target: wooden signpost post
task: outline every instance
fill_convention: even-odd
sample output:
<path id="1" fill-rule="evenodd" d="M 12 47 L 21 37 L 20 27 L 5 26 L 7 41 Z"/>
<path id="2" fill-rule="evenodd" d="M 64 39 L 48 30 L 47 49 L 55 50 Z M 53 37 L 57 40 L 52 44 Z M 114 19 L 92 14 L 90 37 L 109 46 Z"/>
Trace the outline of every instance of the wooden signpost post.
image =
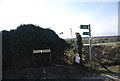
<path id="1" fill-rule="evenodd" d="M 42 53 L 46 54 L 44 53 L 50 53 L 50 64 L 52 64 L 52 63 L 51 50 L 49 49 L 44 49 L 42 50 L 33 50 L 33 67 L 34 65 L 34 54 L 39 54 L 37 53 L 44 54 Z"/>
<path id="2" fill-rule="evenodd" d="M 42 50 L 33 50 L 33 67 L 34 65 L 34 54 L 44 54 L 42 53 L 46 54 L 44 53 L 50 53 L 50 64 L 52 64 L 52 63 L 51 50 L 49 49 L 44 49 Z M 46 73 L 45 67 L 43 70 L 44 76 L 42 79 L 46 79 L 45 75 Z"/>

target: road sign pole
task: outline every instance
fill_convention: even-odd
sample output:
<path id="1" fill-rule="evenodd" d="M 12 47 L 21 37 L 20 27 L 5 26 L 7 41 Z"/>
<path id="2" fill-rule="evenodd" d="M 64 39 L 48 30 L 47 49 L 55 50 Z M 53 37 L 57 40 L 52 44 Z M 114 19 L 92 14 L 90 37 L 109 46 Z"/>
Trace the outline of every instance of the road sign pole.
<path id="1" fill-rule="evenodd" d="M 90 65 L 92 68 L 92 43 L 91 32 L 91 28 L 89 23 L 89 42 L 90 46 L 89 44 L 89 51 L 90 61 Z"/>
<path id="2" fill-rule="evenodd" d="M 91 30 L 90 24 L 88 25 L 80 25 L 80 29 L 89 29 L 89 32 L 83 32 L 83 35 L 89 35 L 89 45 L 90 43 L 89 48 L 89 52 L 90 64 L 91 68 L 92 66 L 92 43 Z"/>

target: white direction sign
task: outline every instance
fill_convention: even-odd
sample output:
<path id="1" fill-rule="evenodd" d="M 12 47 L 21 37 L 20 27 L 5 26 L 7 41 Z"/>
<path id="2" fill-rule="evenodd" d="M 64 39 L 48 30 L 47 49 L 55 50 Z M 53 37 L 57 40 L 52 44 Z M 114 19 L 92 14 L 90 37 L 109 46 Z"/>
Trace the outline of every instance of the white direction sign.
<path id="1" fill-rule="evenodd" d="M 43 50 L 33 50 L 33 53 L 48 53 L 52 51 L 49 49 L 45 49 Z"/>

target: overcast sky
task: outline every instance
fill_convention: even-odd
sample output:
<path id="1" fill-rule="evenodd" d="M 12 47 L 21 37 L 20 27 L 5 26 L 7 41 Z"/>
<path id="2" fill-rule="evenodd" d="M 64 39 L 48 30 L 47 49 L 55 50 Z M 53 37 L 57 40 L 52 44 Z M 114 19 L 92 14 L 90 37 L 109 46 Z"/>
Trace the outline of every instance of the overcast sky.
<path id="1" fill-rule="evenodd" d="M 82 36 L 83 31 L 87 31 L 89 30 L 80 29 L 79 27 L 82 23 L 82 25 L 86 25 L 91 24 L 92 36 L 104 36 L 108 35 L 110 36 L 114 35 L 118 35 L 118 0 L 99 0 L 102 2 L 100 2 L 93 0 L 88 2 L 88 0 L 84 0 L 84 2 L 81 0 L 0 0 L 0 31 L 5 30 L 9 30 L 14 29 L 18 28 L 16 27 L 22 24 L 34 24 L 44 28 L 50 28 L 56 32 L 61 38 L 71 38 L 71 35 L 70 28 L 72 28 L 73 37 L 75 37 L 75 32 L 79 32 Z M 63 32 L 62 36 L 58 34 L 61 32 Z"/>

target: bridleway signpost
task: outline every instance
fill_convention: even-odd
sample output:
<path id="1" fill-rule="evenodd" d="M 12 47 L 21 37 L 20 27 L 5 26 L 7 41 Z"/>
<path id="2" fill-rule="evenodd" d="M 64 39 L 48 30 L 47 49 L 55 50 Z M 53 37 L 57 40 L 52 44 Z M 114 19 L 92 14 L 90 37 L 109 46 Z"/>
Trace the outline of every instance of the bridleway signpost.
<path id="1" fill-rule="evenodd" d="M 34 65 L 34 54 L 43 54 L 50 53 L 50 64 L 52 64 L 52 63 L 51 50 L 49 49 L 44 49 L 40 50 L 33 50 L 33 67 Z"/>

